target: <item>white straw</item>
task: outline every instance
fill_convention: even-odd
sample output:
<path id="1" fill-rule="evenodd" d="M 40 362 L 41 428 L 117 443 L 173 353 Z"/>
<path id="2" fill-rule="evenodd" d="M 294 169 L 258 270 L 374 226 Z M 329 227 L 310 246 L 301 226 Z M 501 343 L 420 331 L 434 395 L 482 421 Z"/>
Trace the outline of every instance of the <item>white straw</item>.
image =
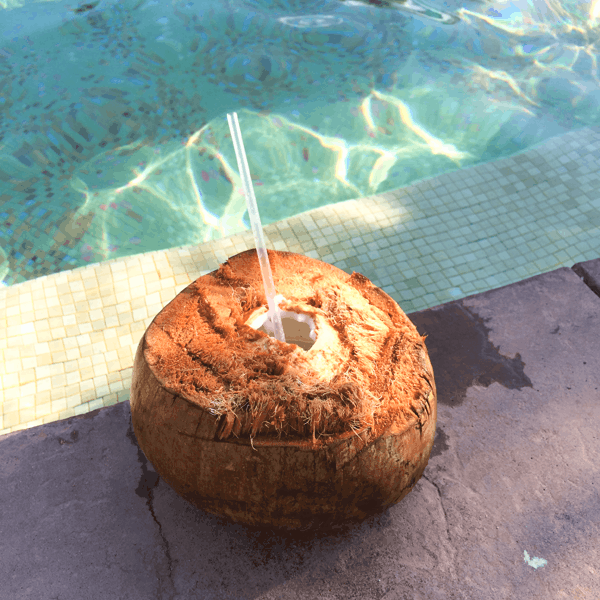
<path id="1" fill-rule="evenodd" d="M 253 188 L 239 124 L 236 113 L 226 115 L 231 133 L 240 174 L 245 192 L 245 196 L 261 270 L 264 288 L 268 304 L 268 312 L 274 329 L 275 339 L 285 343 L 285 337 L 278 305 L 275 301 L 276 293 L 269 260 L 263 235 L 263 231 Z"/>

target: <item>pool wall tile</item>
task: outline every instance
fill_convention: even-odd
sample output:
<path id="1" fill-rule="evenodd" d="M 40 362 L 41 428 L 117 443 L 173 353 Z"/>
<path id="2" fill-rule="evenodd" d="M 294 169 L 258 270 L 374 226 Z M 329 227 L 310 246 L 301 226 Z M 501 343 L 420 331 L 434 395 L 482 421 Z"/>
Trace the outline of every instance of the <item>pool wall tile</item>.
<path id="1" fill-rule="evenodd" d="M 548 141 L 521 154 L 442 175 L 372 197 L 346 201 L 310 211 L 263 228 L 268 248 L 296 252 L 332 263 L 348 273 L 360 272 L 386 291 L 409 313 L 509 284 L 540 273 L 600 256 L 600 180 L 595 153 L 600 146 L 600 129 L 584 128 Z M 117 259 L 41 277 L 0 290 L 0 435 L 81 414 L 129 399 L 134 354 L 142 335 L 158 312 L 193 280 L 215 269 L 230 256 L 255 246 L 252 232 L 243 232 L 224 239 Z"/>

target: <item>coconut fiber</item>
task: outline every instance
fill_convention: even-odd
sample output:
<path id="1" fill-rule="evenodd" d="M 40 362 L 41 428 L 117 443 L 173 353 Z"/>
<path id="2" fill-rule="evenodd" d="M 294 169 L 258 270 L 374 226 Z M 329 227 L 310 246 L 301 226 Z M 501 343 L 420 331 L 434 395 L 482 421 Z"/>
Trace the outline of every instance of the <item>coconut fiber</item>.
<path id="1" fill-rule="evenodd" d="M 269 250 L 268 254 L 277 293 L 286 297 L 279 309 L 308 314 L 315 322 L 316 342 L 308 352 L 293 344 L 283 343 L 247 325 L 252 314 L 267 305 L 257 253 L 252 249 L 232 257 L 215 271 L 200 277 L 179 294 L 156 317 L 145 334 L 144 357 L 152 372 L 165 389 L 208 411 L 218 419 L 217 438 L 223 440 L 230 438 L 306 440 L 315 448 L 321 447 L 328 439 L 341 433 L 369 431 L 371 441 L 390 428 L 401 430 L 430 416 L 429 394 L 436 389 L 423 337 L 394 300 L 359 273 L 348 274 L 332 265 L 297 254 Z"/>

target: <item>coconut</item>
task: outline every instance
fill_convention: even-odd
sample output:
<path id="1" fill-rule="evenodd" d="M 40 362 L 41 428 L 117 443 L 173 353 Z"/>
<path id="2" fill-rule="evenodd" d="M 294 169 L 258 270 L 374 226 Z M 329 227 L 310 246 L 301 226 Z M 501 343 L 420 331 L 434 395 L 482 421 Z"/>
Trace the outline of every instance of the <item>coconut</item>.
<path id="1" fill-rule="evenodd" d="M 396 302 L 359 273 L 349 274 L 327 263 L 294 253 L 268 251 L 287 343 L 269 336 L 270 322 L 258 257 L 255 249 L 240 253 L 186 287 L 155 317 L 139 343 L 134 363 L 130 401 L 133 427 L 140 447 L 163 479 L 179 494 L 198 508 L 250 525 L 296 529 L 331 528 L 343 522 L 360 521 L 398 502 L 412 489 L 426 467 L 434 440 L 436 420 L 436 387 L 424 339 Z"/>

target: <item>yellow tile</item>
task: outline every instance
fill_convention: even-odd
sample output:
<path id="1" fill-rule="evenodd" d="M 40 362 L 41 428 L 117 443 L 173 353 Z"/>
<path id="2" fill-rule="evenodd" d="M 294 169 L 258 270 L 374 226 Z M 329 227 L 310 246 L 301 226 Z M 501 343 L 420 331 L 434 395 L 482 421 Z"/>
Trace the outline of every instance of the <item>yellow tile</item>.
<path id="1" fill-rule="evenodd" d="M 48 343 L 50 353 L 51 352 L 63 352 L 66 350 L 64 344 L 62 337 L 61 339 L 54 340 Z"/>
<path id="2" fill-rule="evenodd" d="M 28 369 L 35 369 L 35 368 L 37 364 L 37 355 L 36 355 L 29 357 L 25 358 L 24 356 L 21 356 L 23 364 L 23 371 L 26 371 Z M 0 361 L 2 360 L 0 356 Z"/>
<path id="3" fill-rule="evenodd" d="M 20 313 L 20 308 L 19 305 L 8 308 L 4 311 L 7 317 L 12 318 L 18 316 Z"/>
<path id="4" fill-rule="evenodd" d="M 62 374 L 58 375 L 56 375 L 51 378 L 52 383 L 52 387 L 55 388 L 63 387 L 67 385 L 66 375 Z"/>
<path id="5" fill-rule="evenodd" d="M 82 380 L 79 385 L 80 392 L 83 397 L 83 394 L 87 394 L 89 392 L 94 392 L 95 390 L 95 386 L 92 378 L 87 378 L 89 379 L 82 379 Z"/>
<path id="6" fill-rule="evenodd" d="M 77 336 L 72 336 L 65 338 L 63 341 L 65 348 L 68 352 L 74 349 L 78 348 Z M 81 335 L 83 335 L 83 332 L 80 332 Z"/>
<path id="7" fill-rule="evenodd" d="M 87 314 L 88 313 L 90 309 L 89 304 L 87 300 L 79 302 L 75 302 L 75 306 L 77 313 Z"/>
<path id="8" fill-rule="evenodd" d="M 130 312 L 126 312 L 124 313 L 120 313 L 119 316 L 119 322 L 121 326 L 124 326 L 129 324 L 133 322 L 133 317 L 131 313 Z"/>
<path id="9" fill-rule="evenodd" d="M 54 317 L 48 319 L 50 327 L 50 329 L 58 328 L 63 326 L 63 321 L 64 317 L 61 315 L 62 316 Z"/>
<path id="10" fill-rule="evenodd" d="M 19 303 L 19 301 L 18 294 L 10 295 L 7 294 L 5 298 L 6 298 L 5 303 L 6 308 L 17 307 L 18 307 Z"/>
<path id="11" fill-rule="evenodd" d="M 19 414 L 20 424 L 26 423 L 35 419 L 35 408 L 26 408 L 24 409 L 19 411 Z"/>
<path id="12" fill-rule="evenodd" d="M 122 271 L 120 272 L 114 272 L 112 276 L 113 282 L 113 289 L 117 289 L 120 282 L 125 282 L 128 280 L 128 276 L 126 271 Z"/>
<path id="13" fill-rule="evenodd" d="M 91 339 L 89 334 L 85 333 L 85 334 L 80 335 L 75 338 L 80 349 L 91 344 Z"/>
<path id="14" fill-rule="evenodd" d="M 36 332 L 36 340 L 38 343 L 42 343 L 49 342 L 53 340 L 53 334 L 51 330 L 45 330 L 41 331 Z"/>
<path id="15" fill-rule="evenodd" d="M 75 279 L 70 281 L 66 284 L 63 287 L 63 291 L 78 292 L 84 291 L 83 283 L 79 280 Z"/>
<path id="16" fill-rule="evenodd" d="M 27 429 L 27 425 L 25 424 L 20 424 L 16 426 L 15 426 L 10 429 L 11 434 L 12 433 L 23 430 Z"/>
<path id="17" fill-rule="evenodd" d="M 130 290 L 134 290 L 137 288 L 144 288 L 144 279 L 143 275 L 137 275 L 133 276 L 129 276 L 129 286 Z"/>
<path id="18" fill-rule="evenodd" d="M 144 332 L 150 324 L 147 325 L 144 321 L 139 321 L 131 324 L 130 329 L 132 333 Z M 152 317 L 148 318 L 149 322 L 151 322 L 152 321 Z M 140 338 L 141 340 L 141 335 Z"/>
<path id="19" fill-rule="evenodd" d="M 109 375 L 108 374 L 108 369 L 106 363 L 102 362 L 99 363 L 94 365 L 94 379 L 97 377 L 101 377 Z"/>
<path id="20" fill-rule="evenodd" d="M 97 398 L 97 390 L 94 388 L 90 390 L 83 392 L 81 396 L 82 402 L 88 403 L 93 400 Z"/>
<path id="21" fill-rule="evenodd" d="M 131 379 L 133 371 L 133 369 L 130 362 L 130 365 L 121 369 L 120 373 L 123 380 L 130 379 Z"/>
<path id="22" fill-rule="evenodd" d="M 67 403 L 67 407 L 68 409 L 78 407 L 81 403 L 81 398 L 79 394 L 73 396 L 71 396 L 66 399 Z"/>
<path id="23" fill-rule="evenodd" d="M 129 300 L 118 303 L 116 306 L 117 312 L 118 314 L 131 312 L 131 305 L 129 301 Z"/>
<path id="24" fill-rule="evenodd" d="M 25 396 L 25 395 L 20 398 L 19 403 L 19 410 L 23 410 L 29 408 L 35 408 L 36 403 L 36 399 L 35 395 L 31 395 Z"/>
<path id="25" fill-rule="evenodd" d="M 111 395 L 107 397 L 103 400 L 103 404 L 105 408 L 106 407 L 114 405 L 118 403 L 119 402 L 118 398 L 116 394 L 111 394 Z M 1 424 L 0 422 L 0 426 L 1 428 Z"/>
<path id="26" fill-rule="evenodd" d="M 94 274 L 93 276 L 87 277 L 83 280 L 83 285 L 85 289 L 86 293 L 91 290 L 98 288 L 99 286 L 98 282 Z"/>
<path id="27" fill-rule="evenodd" d="M 94 331 L 89 334 L 92 345 L 93 344 L 104 341 L 104 336 L 103 331 Z"/>
<path id="28" fill-rule="evenodd" d="M 91 346 L 94 353 L 94 354 L 100 356 L 101 354 L 103 357 L 107 350 L 106 347 L 104 340 L 91 344 Z"/>
<path id="29" fill-rule="evenodd" d="M 103 315 L 106 320 L 110 317 L 116 317 L 118 313 L 117 312 L 116 306 L 112 305 L 111 306 L 108 302 L 104 301 L 103 311 Z"/>
<path id="30" fill-rule="evenodd" d="M 160 300 L 163 305 L 165 305 L 173 300 L 174 298 L 177 294 L 177 292 L 171 289 L 163 289 L 160 293 Z"/>
<path id="31" fill-rule="evenodd" d="M 52 358 L 54 363 L 64 363 L 67 359 L 67 357 L 66 352 L 62 351 L 58 352 L 56 352 L 52 353 Z"/>
<path id="32" fill-rule="evenodd" d="M 65 329 L 66 334 L 66 338 L 74 338 L 81 334 L 83 334 L 79 325 L 75 325 L 73 326 L 66 326 Z"/>
<path id="33" fill-rule="evenodd" d="M 120 380 L 122 380 L 123 361 L 120 359 L 113 362 L 108 363 L 107 366 L 109 370 L 109 373 L 113 374 L 113 373 L 118 375 Z M 133 361 L 130 357 L 129 361 L 125 362 L 125 366 L 132 364 Z"/>
<path id="34" fill-rule="evenodd" d="M 104 315 L 102 309 L 94 309 L 96 310 L 91 310 L 89 313 L 89 318 L 88 320 L 92 322 L 102 320 L 103 322 L 104 318 Z"/>
<path id="35" fill-rule="evenodd" d="M 35 382 L 36 376 L 34 367 L 28 369 L 24 369 L 19 372 L 19 384 L 22 386 L 28 383 Z"/>
<path id="36" fill-rule="evenodd" d="M 101 320 L 93 321 L 91 323 L 94 332 L 101 332 L 106 329 L 106 323 L 104 319 Z"/>
<path id="37" fill-rule="evenodd" d="M 57 301 L 57 305 L 55 306 L 48 306 L 47 305 L 49 318 L 60 317 L 64 316 L 63 315 L 63 308 Z"/>
<path id="38" fill-rule="evenodd" d="M 81 323 L 83 324 L 79 324 L 79 329 L 82 335 L 89 334 L 93 333 L 92 332 L 92 327 L 90 323 Z"/>
<path id="39" fill-rule="evenodd" d="M 37 393 L 48 391 L 52 389 L 51 377 L 45 377 L 40 379 L 40 378 L 36 379 L 36 387 Z"/>
<path id="40" fill-rule="evenodd" d="M 87 289 L 85 293 L 86 301 L 87 299 L 90 303 L 94 300 L 99 300 L 100 298 L 100 291 L 98 287 L 95 287 L 88 290 Z"/>
<path id="41" fill-rule="evenodd" d="M 95 398 L 101 398 L 111 393 L 110 388 L 108 385 L 101 385 L 96 387 L 95 394 Z"/>
<path id="42" fill-rule="evenodd" d="M 36 393 L 36 406 L 39 405 L 47 403 L 51 401 L 51 394 L 50 390 L 46 390 L 42 391 L 38 390 Z"/>
<path id="43" fill-rule="evenodd" d="M 58 327 L 51 329 L 52 339 L 55 340 L 61 339 L 67 337 L 65 328 L 63 327 Z"/>
<path id="44" fill-rule="evenodd" d="M 15 335 L 11 336 L 5 335 L 4 340 L 4 347 L 12 349 L 13 348 L 22 348 L 24 345 L 24 343 L 20 336 Z"/>
<path id="45" fill-rule="evenodd" d="M 75 319 L 77 324 L 80 324 L 89 322 L 89 314 L 86 310 L 86 312 L 79 312 L 75 314 Z"/>
<path id="46" fill-rule="evenodd" d="M 5 393 L 5 397 L 2 410 L 4 414 L 12 412 L 17 412 L 19 409 L 19 396 L 12 398 L 8 398 Z"/>
<path id="47" fill-rule="evenodd" d="M 19 393 L 21 397 L 25 397 L 29 395 L 32 395 L 36 393 L 36 382 L 32 382 L 19 387 Z"/>
<path id="48" fill-rule="evenodd" d="M 108 372 L 107 377 L 109 385 L 110 385 L 116 382 L 122 382 L 120 371 L 120 365 L 118 361 L 115 361 L 107 364 L 107 368 Z"/>
<path id="49" fill-rule="evenodd" d="M 30 344 L 32 345 L 38 342 L 36 338 L 35 333 L 28 333 L 26 334 L 21 336 L 19 343 L 24 346 L 26 346 Z"/>
<path id="50" fill-rule="evenodd" d="M 60 420 L 70 418 L 74 416 L 76 416 L 74 411 L 71 407 L 59 413 L 59 418 Z"/>
<path id="51" fill-rule="evenodd" d="M 81 381 L 85 381 L 90 380 L 94 377 L 94 369 L 90 367 L 86 367 L 84 368 L 80 368 L 80 373 Z"/>
<path id="52" fill-rule="evenodd" d="M 43 424 L 46 424 L 58 421 L 59 420 L 58 415 L 57 413 L 53 413 L 44 417 L 43 418 Z"/>
<path id="53" fill-rule="evenodd" d="M 124 290 L 117 289 L 115 292 L 116 297 L 117 301 L 117 305 L 126 302 L 130 301 L 131 297 L 130 291 L 126 288 L 122 289 Z"/>
<path id="54" fill-rule="evenodd" d="M 131 352 L 129 349 L 134 343 L 134 342 L 133 338 L 131 334 L 126 335 L 120 336 L 119 340 L 123 349 L 127 349 Z"/>
<path id="55" fill-rule="evenodd" d="M 52 355 L 49 353 L 45 354 L 41 354 L 37 356 L 36 362 L 36 366 L 39 367 L 48 366 L 53 364 Z"/>
<path id="56" fill-rule="evenodd" d="M 77 361 L 80 357 L 80 353 L 79 348 L 72 348 L 74 349 L 69 349 L 66 353 L 66 357 L 67 359 L 66 364 L 71 362 L 72 361 L 76 363 L 77 363 Z"/>
<path id="57" fill-rule="evenodd" d="M 119 381 L 109 384 L 110 393 L 115 394 L 123 390 L 124 389 L 124 385 L 122 381 Z"/>
<path id="58" fill-rule="evenodd" d="M 147 291 L 146 297 L 157 294 L 162 290 L 162 287 L 159 280 L 158 282 L 152 282 L 147 285 L 147 286 L 146 293 Z"/>
<path id="59" fill-rule="evenodd" d="M 23 369 L 21 358 L 11 360 L 7 360 L 4 364 L 5 371 L 7 374 L 18 373 Z"/>
<path id="60" fill-rule="evenodd" d="M 52 412 L 52 413 L 56 413 L 62 411 L 62 410 L 66 410 L 67 406 L 66 398 L 61 398 L 63 399 L 56 400 L 51 402 Z"/>
<path id="61" fill-rule="evenodd" d="M 71 309 L 68 314 L 74 314 L 79 311 L 78 305 L 82 305 L 88 302 L 86 291 L 83 292 L 74 292 L 72 295 L 72 302 L 68 305 Z"/>
<path id="62" fill-rule="evenodd" d="M 67 398 L 74 395 L 79 395 L 80 391 L 80 383 L 76 383 L 71 385 L 67 385 L 63 390 L 63 395 L 66 399 Z"/>
<path id="63" fill-rule="evenodd" d="M 71 385 L 79 383 L 81 380 L 81 373 L 78 371 L 74 371 L 66 374 L 66 377 L 67 385 Z"/>
<path id="64" fill-rule="evenodd" d="M 50 343 L 48 342 L 39 342 L 34 345 L 36 355 L 50 353 Z"/>
<path id="65" fill-rule="evenodd" d="M 78 372 L 78 361 L 76 360 L 69 360 L 64 363 L 64 370 L 66 374 L 68 374 L 74 372 Z"/>
<path id="66" fill-rule="evenodd" d="M 36 322 L 37 316 L 33 309 L 32 305 L 21 305 L 21 312 L 20 316 L 14 318 L 19 318 L 21 323 Z"/>
<path id="67" fill-rule="evenodd" d="M 112 294 L 114 291 L 114 283 L 112 277 L 108 276 L 103 278 L 99 287 L 100 292 L 102 297 Z"/>
<path id="68" fill-rule="evenodd" d="M 109 329 L 112 327 L 118 327 L 119 325 L 119 318 L 118 314 L 110 316 L 109 316 L 104 319 L 107 329 Z"/>
<path id="69" fill-rule="evenodd" d="M 11 374 L 6 374 L 1 376 L 0 380 L 3 390 L 7 390 L 11 388 L 17 388 L 19 385 L 19 377 L 18 373 L 13 373 Z"/>
<path id="70" fill-rule="evenodd" d="M 97 388 L 103 386 L 108 386 L 108 380 L 106 374 L 102 373 L 99 374 L 94 376 L 93 380 L 94 384 Z"/>
<path id="71" fill-rule="evenodd" d="M 52 280 L 47 280 L 49 283 L 39 290 L 46 300 L 49 298 L 58 296 L 58 290 L 57 285 L 60 283 L 56 279 Z"/>
<path id="72" fill-rule="evenodd" d="M 18 348 L 5 348 L 0 351 L 0 361 L 6 361 L 20 358 L 21 354 Z M 0 332 L 2 331 L 0 328 Z"/>
<path id="73" fill-rule="evenodd" d="M 109 349 L 108 347 L 108 343 L 109 342 L 105 341 L 105 345 L 107 349 L 105 353 L 104 354 L 104 358 L 105 362 L 109 362 L 118 360 L 118 355 L 116 351 L 116 349 Z"/>
<path id="74" fill-rule="evenodd" d="M 120 339 L 122 336 L 130 334 L 130 325 L 124 325 L 114 329 L 115 333 L 116 333 L 117 339 Z"/>
<path id="75" fill-rule="evenodd" d="M 78 367 L 80 371 L 83 369 L 87 368 L 91 368 L 93 364 L 92 359 L 89 357 L 83 357 L 78 360 Z"/>
<path id="76" fill-rule="evenodd" d="M 115 306 L 117 303 L 117 299 L 114 293 L 110 295 L 103 296 L 102 301 L 105 308 L 105 309 L 109 307 Z"/>
<path id="77" fill-rule="evenodd" d="M 21 335 L 30 334 L 34 334 L 35 332 L 35 327 L 33 322 L 25 322 L 25 323 L 19 326 L 20 333 Z"/>
<path id="78" fill-rule="evenodd" d="M 133 313 L 137 310 L 146 306 L 146 297 L 144 294 L 144 297 L 136 298 L 131 300 L 131 312 Z"/>
<path id="79" fill-rule="evenodd" d="M 19 425 L 19 411 L 14 411 L 9 413 L 4 413 L 3 418 L 3 428 L 10 428 Z"/>

